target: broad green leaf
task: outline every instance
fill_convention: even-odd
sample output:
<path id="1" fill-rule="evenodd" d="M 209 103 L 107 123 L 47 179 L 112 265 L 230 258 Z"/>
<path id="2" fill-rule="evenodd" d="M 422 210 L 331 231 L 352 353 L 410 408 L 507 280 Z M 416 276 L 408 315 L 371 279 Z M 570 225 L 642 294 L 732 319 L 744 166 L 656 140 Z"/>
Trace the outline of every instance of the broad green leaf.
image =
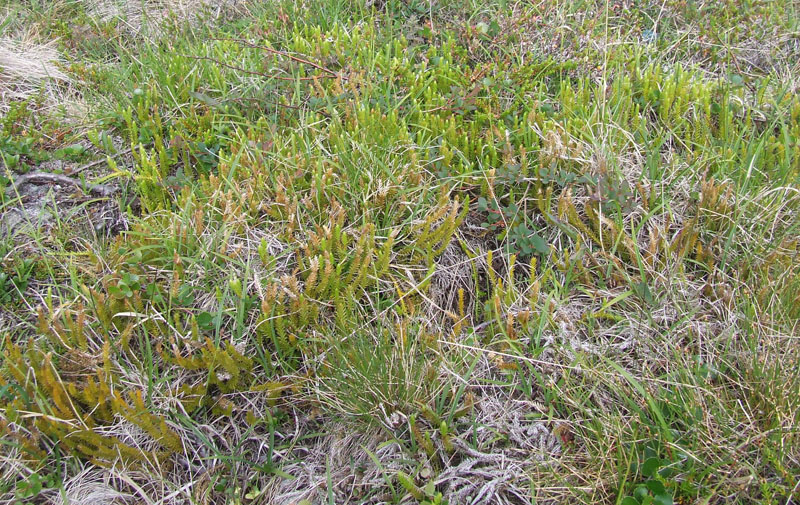
<path id="1" fill-rule="evenodd" d="M 660 481 L 654 480 L 650 480 L 645 483 L 647 487 L 654 495 L 665 494 L 666 490 L 664 486 Z"/>
<path id="2" fill-rule="evenodd" d="M 655 496 L 653 501 L 654 505 L 673 505 L 673 497 L 666 493 L 662 493 Z"/>
<path id="3" fill-rule="evenodd" d="M 658 469 L 661 465 L 661 460 L 656 457 L 651 457 L 646 460 L 642 465 L 642 474 L 646 477 L 650 477 L 654 476 Z"/>
<path id="4" fill-rule="evenodd" d="M 530 238 L 532 243 L 534 247 L 540 254 L 544 255 L 549 253 L 550 248 L 546 241 L 541 237 L 537 234 L 533 234 Z"/>
<path id="5" fill-rule="evenodd" d="M 649 491 L 646 486 L 642 485 L 638 485 L 634 491 L 633 495 L 638 501 L 642 501 L 645 497 L 649 495 Z"/>

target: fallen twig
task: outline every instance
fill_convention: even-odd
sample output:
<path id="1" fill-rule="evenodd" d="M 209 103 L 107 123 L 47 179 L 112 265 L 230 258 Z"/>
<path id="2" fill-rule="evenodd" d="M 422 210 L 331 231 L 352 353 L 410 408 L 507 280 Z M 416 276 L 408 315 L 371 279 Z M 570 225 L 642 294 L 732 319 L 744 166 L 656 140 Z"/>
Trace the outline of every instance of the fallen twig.
<path id="1" fill-rule="evenodd" d="M 313 80 L 319 78 L 320 76 L 298 77 L 279 76 L 272 74 L 245 69 L 234 65 L 227 64 L 214 58 L 206 56 L 202 56 L 184 55 L 184 57 L 197 60 L 206 60 L 211 61 L 223 67 L 249 74 L 263 77 L 289 81 L 304 81 Z M 322 76 L 330 78 L 334 76 L 327 75 L 329 76 Z"/>
<path id="2" fill-rule="evenodd" d="M 68 172 L 71 176 L 81 172 L 85 170 L 102 164 L 108 161 L 109 158 L 114 159 L 132 152 L 132 148 L 128 148 L 105 158 L 94 161 L 69 171 Z"/>
<path id="3" fill-rule="evenodd" d="M 304 110 L 303 107 L 286 104 L 254 97 L 238 97 L 224 100 L 222 101 L 228 101 L 236 103 L 240 103 L 245 101 L 256 102 L 259 104 L 269 104 L 277 106 L 294 110 Z M 329 113 L 321 110 L 309 109 L 327 118 L 331 117 Z"/>
<path id="4" fill-rule="evenodd" d="M 26 184 L 60 184 L 77 186 L 85 191 L 97 194 L 104 197 L 108 197 L 117 191 L 117 189 L 103 184 L 82 184 L 81 181 L 65 175 L 42 172 L 30 172 L 16 178 L 6 192 L 11 197 L 16 190 L 18 192 L 20 188 Z"/>
<path id="5" fill-rule="evenodd" d="M 241 44 L 251 48 L 260 49 L 264 50 L 270 53 L 288 58 L 300 63 L 306 64 L 329 74 L 334 77 L 342 77 L 339 73 L 311 61 L 307 59 L 301 58 L 290 53 L 254 43 L 241 39 L 236 39 L 216 38 L 211 40 L 213 40 L 233 42 Z"/>

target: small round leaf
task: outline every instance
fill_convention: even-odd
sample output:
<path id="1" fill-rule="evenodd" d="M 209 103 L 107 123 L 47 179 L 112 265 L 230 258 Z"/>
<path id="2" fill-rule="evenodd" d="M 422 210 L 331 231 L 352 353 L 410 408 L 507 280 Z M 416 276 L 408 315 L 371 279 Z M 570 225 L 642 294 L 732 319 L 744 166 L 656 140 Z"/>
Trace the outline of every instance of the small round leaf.
<path id="1" fill-rule="evenodd" d="M 656 457 L 651 457 L 646 460 L 642 465 L 642 474 L 646 477 L 650 477 L 654 476 L 658 469 L 662 465 L 660 459 Z"/>
<path id="2" fill-rule="evenodd" d="M 655 496 L 653 501 L 654 505 L 673 505 L 673 500 L 672 496 L 667 493 L 663 493 Z"/>
<path id="3" fill-rule="evenodd" d="M 660 481 L 654 480 L 648 480 L 645 484 L 650 491 L 655 495 L 665 494 L 666 490 L 664 486 Z"/>

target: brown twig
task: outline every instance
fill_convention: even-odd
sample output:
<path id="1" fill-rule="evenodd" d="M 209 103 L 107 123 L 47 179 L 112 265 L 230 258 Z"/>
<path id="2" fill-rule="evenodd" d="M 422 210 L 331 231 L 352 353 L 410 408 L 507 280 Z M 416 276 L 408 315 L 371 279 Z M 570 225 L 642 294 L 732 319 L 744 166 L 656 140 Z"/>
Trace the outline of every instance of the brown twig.
<path id="1" fill-rule="evenodd" d="M 313 80 L 319 78 L 319 76 L 303 77 L 294 77 L 278 76 L 261 72 L 249 70 L 236 66 L 228 64 L 211 57 L 205 56 L 200 56 L 184 55 L 184 57 L 197 60 L 206 60 L 211 61 L 221 66 L 252 75 L 257 75 L 263 77 L 289 81 L 294 81 L 298 80 L 303 81 Z M 334 77 L 329 75 L 321 77 Z"/>
<path id="2" fill-rule="evenodd" d="M 85 186 L 78 180 L 65 175 L 42 172 L 30 172 L 15 178 L 11 186 L 6 191 L 11 197 L 14 192 L 26 184 L 56 184 L 73 185 L 92 193 L 95 193 L 103 197 L 108 197 L 117 191 L 117 189 L 106 185 L 98 184 L 86 184 Z"/>
<path id="3" fill-rule="evenodd" d="M 290 53 L 254 43 L 241 39 L 212 38 L 212 40 L 233 42 L 241 44 L 251 48 L 260 49 L 264 50 L 270 53 L 288 58 L 300 63 L 306 64 L 329 74 L 334 77 L 342 77 L 339 73 L 306 59 L 290 54 Z"/>
<path id="4" fill-rule="evenodd" d="M 254 97 L 239 97 L 235 98 L 231 98 L 223 101 L 228 101 L 236 103 L 240 103 L 244 101 L 256 102 L 259 104 L 269 104 L 277 106 L 294 110 L 303 110 L 303 107 L 294 105 L 284 104 L 277 102 Z M 321 110 L 317 110 L 309 109 L 327 118 L 331 117 L 329 113 Z"/>
<path id="5" fill-rule="evenodd" d="M 79 173 L 85 170 L 102 164 L 108 161 L 108 159 L 115 159 L 121 156 L 128 154 L 132 152 L 132 148 L 128 148 L 105 158 L 94 161 L 79 167 L 68 171 L 69 175 L 74 175 Z"/>

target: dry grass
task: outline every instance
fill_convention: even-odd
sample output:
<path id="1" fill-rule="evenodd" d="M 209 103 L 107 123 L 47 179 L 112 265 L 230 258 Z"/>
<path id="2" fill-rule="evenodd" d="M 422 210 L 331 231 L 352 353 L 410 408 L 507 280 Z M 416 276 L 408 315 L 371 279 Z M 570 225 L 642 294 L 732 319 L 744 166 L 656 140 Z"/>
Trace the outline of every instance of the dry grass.
<path id="1" fill-rule="evenodd" d="M 435 503 L 435 489 L 451 504 L 618 503 L 644 481 L 640 465 L 652 450 L 678 470 L 662 481 L 682 503 L 792 503 L 800 462 L 798 386 L 798 219 L 800 193 L 786 158 L 774 157 L 784 174 L 760 164 L 762 124 L 773 113 L 752 89 L 715 88 L 693 102 L 684 118 L 662 113 L 632 88 L 616 96 L 607 84 L 653 65 L 683 64 L 704 69 L 693 77 L 665 72 L 651 82 L 661 91 L 683 78 L 679 91 L 709 85 L 739 68 L 746 77 L 764 72 L 790 90 L 797 78 L 797 36 L 781 23 L 726 46 L 701 39 L 701 28 L 677 1 L 659 7 L 587 2 L 442 7 L 429 26 L 455 33 L 452 55 L 435 54 L 440 40 L 424 31 L 425 7 L 433 12 L 436 2 L 415 9 L 414 19 L 356 18 L 355 10 L 321 2 L 325 16 L 341 15 L 331 31 L 293 29 L 286 4 L 250 25 L 273 44 L 336 68 L 349 79 L 267 82 L 280 101 L 256 111 L 228 95 L 263 94 L 262 77 L 229 75 L 218 62 L 262 72 L 265 55 L 195 36 L 203 23 L 223 23 L 230 11 L 247 12 L 244 2 L 199 0 L 82 0 L 83 15 L 119 38 L 97 60 L 67 71 L 56 41 L 9 32 L 0 44 L 0 113 L 12 102 L 41 94 L 52 107 L 64 101 L 72 86 L 83 90 L 78 73 L 119 100 L 96 125 L 132 137 L 133 155 L 118 158 L 111 178 L 142 198 L 128 213 L 130 199 L 100 203 L 42 186 L 21 205 L 3 204 L 4 219 L 48 199 L 54 203 L 53 219 L 33 226 L 24 254 L 37 257 L 38 277 L 28 285 L 5 347 L 21 341 L 52 356 L 63 381 L 81 382 L 104 366 L 115 391 L 146 393 L 147 408 L 179 439 L 180 448 L 155 458 L 163 442 L 121 413 L 96 422 L 89 408 L 63 423 L 97 422 L 92 431 L 144 454 L 142 461 L 93 461 L 76 451 L 59 460 L 59 480 L 35 498 L 47 503 L 159 504 Z M 490 213 L 474 203 L 435 256 L 414 240 L 448 221 L 446 211 L 424 229 L 438 198 L 450 204 L 463 194 L 517 207 L 494 232 L 484 222 Z M 596 184 L 546 182 L 554 192 L 547 208 L 533 188 L 541 173 L 507 183 L 497 173 L 525 157 L 512 142 L 530 142 L 529 159 L 603 181 Z M 330 267 L 353 281 L 357 258 L 371 257 L 368 286 L 349 292 L 345 281 L 335 293 L 312 290 L 338 218 L 345 239 Z M 26 499 L 16 487 L 49 472 L 52 457 L 31 465 L 14 445 L 0 459 L 0 505 Z M 467 137 L 474 122 L 486 128 L 468 139 L 479 148 L 461 174 L 439 166 L 449 123 L 424 123 L 440 113 Z M 702 107 L 724 91 L 738 107 L 754 102 L 744 141 L 721 133 Z M 505 232 L 520 217 L 553 248 L 525 260 Z M 0 411 L 4 432 L 26 439 L 39 432 L 26 416 L 47 416 L 48 391 L 36 389 L 43 412 Z M 82 317 L 84 344 L 60 340 L 35 324 L 38 305 L 51 328 Z M 427 47 L 405 62 L 406 49 L 390 57 L 398 37 L 377 38 L 396 21 Z M 73 205 L 87 226 L 109 214 L 123 226 L 78 237 L 67 212 Z M 240 361 L 253 360 L 239 384 L 211 353 L 231 345 Z M 411 114 L 417 100 L 430 110 L 394 132 L 382 107 Z M 675 52 L 657 52 L 640 28 L 651 22 L 657 37 L 675 37 Z M 354 252 L 372 220 L 377 241 L 367 257 Z M 480 81 L 471 109 L 443 111 Z M 485 78 L 508 67 L 534 72 L 499 83 Z M 497 112 L 537 102 L 519 124 Z M 681 133 L 701 121 L 719 145 Z M 375 265 L 387 237 L 397 237 L 382 274 Z M 106 295 L 114 312 L 108 325 L 90 288 Z M 130 273 L 140 280 L 132 295 L 111 295 Z M 278 58 L 273 64 L 285 79 L 301 65 Z M 780 111 L 784 138 L 795 134 L 792 112 Z M 5 273 L 20 262 L 22 245 L 3 257 Z M 190 40 L 167 39 L 178 25 L 192 28 Z M 618 210 L 607 194 L 621 188 L 629 193 Z M 713 11 L 724 28 L 748 28 Z M 414 5 L 381 3 L 379 15 Z M 695 231 L 700 238 L 683 252 L 681 239 Z M 474 29 L 479 22 L 498 33 L 482 38 Z M 317 309 L 308 325 L 296 316 L 309 307 Z M 748 162 L 753 170 L 754 188 L 739 171 Z M 502 149 L 494 167 L 485 153 Z M 1 386 L 15 381 L 0 367 Z M 725 62 L 707 60 L 707 45 Z M 126 58 L 130 68 L 117 68 L 114 58 Z M 290 321 L 283 335 L 274 321 Z M 149 194 L 162 198 L 147 208 Z M 399 481 L 410 474 L 414 487 Z"/>
<path id="2" fill-rule="evenodd" d="M 13 101 L 23 100 L 35 95 L 41 96 L 48 105 L 53 106 L 62 102 L 64 94 L 63 89 L 69 85 L 69 79 L 67 75 L 62 69 L 62 60 L 57 50 L 55 41 L 45 44 L 38 44 L 30 40 L 5 38 L 0 38 L 0 113 L 7 113 L 9 109 L 9 104 Z"/>
<path id="3" fill-rule="evenodd" d="M 185 22 L 193 23 L 206 22 L 214 23 L 233 12 L 237 10 L 241 11 L 245 8 L 246 0 L 81 0 L 86 6 L 87 13 L 93 18 L 103 22 L 112 22 L 119 23 L 122 32 L 130 36 L 136 36 L 141 35 L 150 38 L 156 38 L 163 34 L 165 29 L 173 29 Z"/>

